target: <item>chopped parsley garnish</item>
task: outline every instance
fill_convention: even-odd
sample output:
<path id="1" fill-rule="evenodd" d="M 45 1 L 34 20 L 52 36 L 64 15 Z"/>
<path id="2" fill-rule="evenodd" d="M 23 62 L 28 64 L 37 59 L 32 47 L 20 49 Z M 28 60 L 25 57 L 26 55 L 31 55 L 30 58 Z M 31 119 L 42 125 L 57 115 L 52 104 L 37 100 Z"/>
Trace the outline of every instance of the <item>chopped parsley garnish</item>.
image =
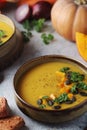
<path id="1" fill-rule="evenodd" d="M 31 25 L 29 21 L 30 20 L 25 20 L 22 25 L 23 25 L 24 29 L 28 30 L 29 32 L 31 29 Z"/>
<path id="2" fill-rule="evenodd" d="M 59 75 L 57 75 L 60 80 L 58 80 L 59 84 L 58 82 L 59 90 L 58 88 L 59 94 L 55 96 L 54 97 L 54 98 L 51 97 L 47 95 L 43 96 L 42 97 L 42 98 L 38 100 L 39 104 L 38 102 L 39 107 L 46 108 L 48 106 L 53 108 L 51 109 L 56 109 L 56 108 L 60 109 L 61 108 L 61 104 L 63 103 L 67 104 L 71 104 L 77 100 L 77 96 L 76 98 L 74 94 L 78 94 L 82 96 L 87 96 L 87 92 L 86 92 L 83 90 L 87 90 L 87 82 L 85 82 L 86 78 L 85 79 L 85 74 L 83 74 L 79 72 L 72 71 L 69 67 L 64 67 L 59 70 L 60 71 L 62 72 L 59 72 Z M 55 95 L 55 93 L 52 94 Z"/>
<path id="3" fill-rule="evenodd" d="M 0 30 L 0 45 L 2 45 L 3 44 L 2 39 L 2 38 L 6 37 L 6 34 L 4 30 Z"/>
<path id="4" fill-rule="evenodd" d="M 27 20 L 26 20 L 22 23 L 23 27 L 25 30 L 23 31 L 22 32 L 24 39 L 25 43 L 26 42 L 30 41 L 31 35 L 32 37 L 32 32 L 30 31 L 35 30 L 37 32 L 42 32 L 43 26 L 44 28 L 45 19 L 41 19 L 35 20 L 35 19 L 31 21 Z M 43 33 L 41 36 L 42 39 L 45 44 L 49 44 L 54 38 L 55 37 L 51 34 L 49 34 Z"/>
<path id="5" fill-rule="evenodd" d="M 72 86 L 70 91 L 72 92 L 70 93 L 77 94 L 78 92 L 78 90 L 76 85 L 74 85 Z"/>
<path id="6" fill-rule="evenodd" d="M 24 41 L 26 42 L 30 41 L 31 36 L 32 38 L 31 28 L 29 20 L 27 20 L 23 22 L 23 26 L 25 30 L 26 31 L 22 31 Z"/>
<path id="7" fill-rule="evenodd" d="M 40 106 L 39 104 L 39 108 L 43 109 L 47 107 L 46 106 L 45 104 L 41 104 Z"/>
<path id="8" fill-rule="evenodd" d="M 41 39 L 42 38 L 44 43 L 47 44 L 49 44 L 54 38 L 55 37 L 51 34 L 42 33 L 44 34 L 41 35 Z"/>
<path id="9" fill-rule="evenodd" d="M 38 19 L 40 20 L 36 20 L 28 21 L 30 20 L 25 20 L 22 24 L 25 30 L 26 31 L 22 31 L 23 36 L 24 38 L 25 43 L 26 42 L 30 41 L 31 35 L 32 37 L 32 32 L 30 31 L 35 30 L 38 32 L 41 32 L 44 25 L 45 19 Z"/>
<path id="10" fill-rule="evenodd" d="M 66 73 L 66 77 L 69 78 L 70 81 L 75 82 L 83 81 L 85 79 L 85 75 L 83 74 L 78 73 L 80 72 L 76 72 L 70 71 L 70 68 L 68 67 L 63 67 L 65 68 L 61 68 L 60 71 L 64 73 Z"/>
<path id="11" fill-rule="evenodd" d="M 87 84 L 84 82 L 80 82 L 76 84 L 76 87 L 80 89 L 87 90 Z"/>
<path id="12" fill-rule="evenodd" d="M 41 32 L 44 26 L 45 19 L 41 19 L 37 20 L 33 20 L 31 24 L 32 28 L 38 32 Z"/>
<path id="13" fill-rule="evenodd" d="M 2 38 L 6 36 L 5 31 L 4 30 L 0 30 L 0 38 Z"/>
<path id="14" fill-rule="evenodd" d="M 61 103 L 66 101 L 69 100 L 68 95 L 65 93 L 62 94 L 57 98 L 55 100 L 56 103 Z"/>
<path id="15" fill-rule="evenodd" d="M 60 71 L 65 73 L 71 69 L 68 67 L 63 67 L 65 68 L 61 68 Z"/>
<path id="16" fill-rule="evenodd" d="M 85 77 L 85 75 L 81 74 L 78 72 L 71 72 L 71 76 L 70 79 L 72 82 L 76 82 L 83 81 Z"/>
<path id="17" fill-rule="evenodd" d="M 42 99 L 48 99 L 50 97 L 48 96 L 43 96 Z"/>
<path id="18" fill-rule="evenodd" d="M 87 90 L 87 84 L 84 82 L 81 82 L 74 84 L 71 89 L 70 91 L 74 94 L 78 93 L 78 90 Z"/>
<path id="19" fill-rule="evenodd" d="M 31 36 L 32 38 L 32 33 L 31 32 L 27 30 L 28 31 L 22 31 L 23 36 L 23 40 L 26 42 L 30 41 Z"/>
<path id="20" fill-rule="evenodd" d="M 45 19 L 41 19 L 37 20 L 31 20 L 33 21 L 25 20 L 23 23 L 24 30 L 25 29 L 29 31 L 30 30 L 31 31 L 32 30 L 36 30 L 37 32 L 41 32 L 44 25 Z"/>

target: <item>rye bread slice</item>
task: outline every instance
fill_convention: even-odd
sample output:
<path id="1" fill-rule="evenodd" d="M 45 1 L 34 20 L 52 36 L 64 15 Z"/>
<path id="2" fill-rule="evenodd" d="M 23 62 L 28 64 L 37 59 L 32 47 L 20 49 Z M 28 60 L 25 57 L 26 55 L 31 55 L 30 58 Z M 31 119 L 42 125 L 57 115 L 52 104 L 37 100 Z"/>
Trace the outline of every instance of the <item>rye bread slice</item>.
<path id="1" fill-rule="evenodd" d="M 5 97 L 0 97 L 0 119 L 3 118 L 8 117 L 10 114 L 10 109 L 7 101 Z"/>
<path id="2" fill-rule="evenodd" d="M 25 124 L 24 120 L 22 120 L 24 119 L 19 116 L 13 116 L 11 117 L 5 118 L 0 120 L 0 130 L 21 130 L 21 129 Z"/>

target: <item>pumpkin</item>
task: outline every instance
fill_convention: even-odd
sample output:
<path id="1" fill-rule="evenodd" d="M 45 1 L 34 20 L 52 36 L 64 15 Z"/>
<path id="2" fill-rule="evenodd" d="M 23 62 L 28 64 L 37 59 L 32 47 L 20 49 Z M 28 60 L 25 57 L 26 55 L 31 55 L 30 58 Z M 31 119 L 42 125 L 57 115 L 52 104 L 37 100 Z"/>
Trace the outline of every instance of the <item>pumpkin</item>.
<path id="1" fill-rule="evenodd" d="M 60 35 L 67 39 L 71 41 L 76 41 L 76 37 L 75 36 L 76 32 L 80 32 L 86 34 L 87 34 L 87 0 L 57 0 L 53 6 L 51 12 L 51 19 L 53 27 Z"/>
<path id="2" fill-rule="evenodd" d="M 84 60 L 87 61 L 87 35 L 82 33 L 76 32 L 76 43 L 79 53 Z"/>

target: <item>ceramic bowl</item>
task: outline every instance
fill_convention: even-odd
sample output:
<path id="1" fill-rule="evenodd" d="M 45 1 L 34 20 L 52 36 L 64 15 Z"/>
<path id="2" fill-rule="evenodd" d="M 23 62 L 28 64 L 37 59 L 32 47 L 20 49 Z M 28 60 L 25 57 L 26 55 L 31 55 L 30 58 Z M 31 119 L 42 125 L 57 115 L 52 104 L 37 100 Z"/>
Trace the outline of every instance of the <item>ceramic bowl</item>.
<path id="1" fill-rule="evenodd" d="M 23 64 L 17 71 L 14 77 L 14 93 L 16 102 L 21 111 L 28 115 L 30 117 L 38 121 L 53 123 L 59 123 L 71 120 L 81 115 L 85 112 L 87 111 L 87 99 L 80 103 L 79 104 L 69 108 L 60 110 L 51 110 L 41 109 L 32 105 L 28 103 L 19 96 L 17 89 L 18 85 L 17 86 L 18 82 L 23 74 L 29 70 L 30 70 L 34 67 L 41 64 L 55 61 L 60 61 L 69 62 L 69 63 L 74 65 L 74 66 L 76 65 L 82 69 L 82 70 L 86 72 L 87 68 L 87 67 L 86 67 L 82 64 L 79 62 L 75 60 L 64 56 L 56 55 L 45 55 L 47 56 L 43 56 L 33 59 L 34 60 L 30 60 Z"/>
<path id="2" fill-rule="evenodd" d="M 15 56 L 17 58 L 18 57 L 18 53 L 20 53 L 23 47 L 23 45 L 22 36 L 20 32 L 16 27 L 13 21 L 12 22 L 12 18 L 11 20 L 8 16 L 1 14 L 0 15 L 0 21 L 7 24 L 7 25 L 11 27 L 13 31 L 10 37 L 9 36 L 9 40 L 8 38 L 4 43 L 5 44 L 1 44 L 0 47 L 0 71 L 1 71 L 9 65 L 12 65 L 10 64 L 14 61 L 13 60 L 15 61 Z"/>
<path id="3" fill-rule="evenodd" d="M 8 52 L 12 50 L 12 48 L 14 48 L 16 41 L 16 29 L 14 24 L 12 20 L 8 17 L 2 14 L 0 14 L 0 21 L 4 22 L 9 25 L 10 25 L 10 26 L 13 30 L 13 32 L 11 36 L 5 43 L 0 46 L 0 57 L 2 57 L 8 53 Z"/>

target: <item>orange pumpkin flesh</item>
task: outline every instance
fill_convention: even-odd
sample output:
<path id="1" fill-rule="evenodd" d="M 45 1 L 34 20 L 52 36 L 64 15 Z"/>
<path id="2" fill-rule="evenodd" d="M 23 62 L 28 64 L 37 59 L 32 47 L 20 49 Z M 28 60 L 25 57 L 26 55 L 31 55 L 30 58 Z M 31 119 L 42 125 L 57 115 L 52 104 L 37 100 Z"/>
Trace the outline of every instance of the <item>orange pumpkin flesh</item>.
<path id="1" fill-rule="evenodd" d="M 57 0 L 53 6 L 51 12 L 51 16 L 52 24 L 55 30 L 62 36 L 67 39 L 71 41 L 76 41 L 76 37 L 75 36 L 76 32 L 80 32 L 86 34 L 87 34 L 87 5 L 77 5 L 74 0 Z"/>
<path id="2" fill-rule="evenodd" d="M 82 33 L 76 32 L 76 42 L 78 50 L 80 54 L 85 61 L 87 61 L 87 35 L 86 35 Z"/>

